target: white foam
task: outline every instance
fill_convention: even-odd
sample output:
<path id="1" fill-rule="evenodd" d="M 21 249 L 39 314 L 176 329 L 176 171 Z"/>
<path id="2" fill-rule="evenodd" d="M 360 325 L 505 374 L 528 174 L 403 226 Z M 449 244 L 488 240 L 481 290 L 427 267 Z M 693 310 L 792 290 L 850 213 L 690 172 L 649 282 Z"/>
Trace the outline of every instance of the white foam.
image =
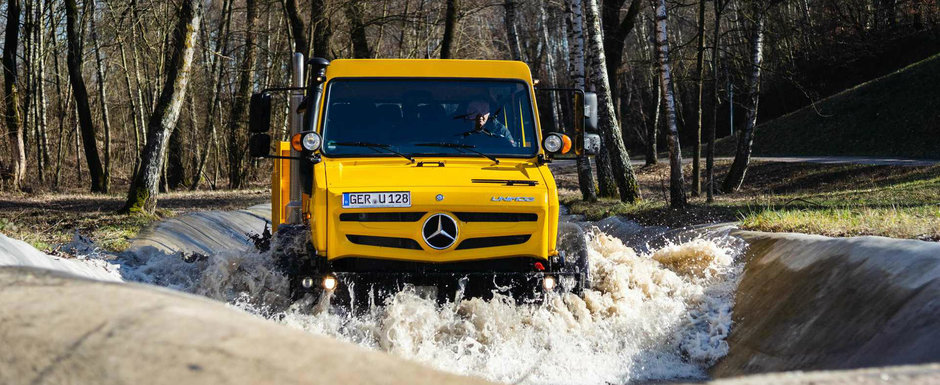
<path id="1" fill-rule="evenodd" d="M 96 249 L 87 246 L 78 237 L 68 246 L 78 247 L 79 243 L 83 245 L 82 251 L 88 255 L 80 255 L 74 258 L 64 258 L 43 253 L 22 241 L 10 238 L 0 233 L 0 266 L 24 266 L 50 269 L 68 273 L 78 276 L 93 279 L 107 281 L 122 281 L 122 277 L 119 271 L 119 266 L 101 258 L 97 253 Z"/>

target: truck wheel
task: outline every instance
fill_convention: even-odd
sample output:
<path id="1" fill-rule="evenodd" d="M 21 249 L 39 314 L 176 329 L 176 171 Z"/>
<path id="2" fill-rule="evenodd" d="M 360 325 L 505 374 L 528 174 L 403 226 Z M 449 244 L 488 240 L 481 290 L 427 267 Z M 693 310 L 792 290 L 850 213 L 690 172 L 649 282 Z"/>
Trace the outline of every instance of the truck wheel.
<path id="1" fill-rule="evenodd" d="M 572 222 L 560 222 L 558 229 L 558 235 L 557 248 L 559 252 L 559 259 L 560 265 L 558 270 L 563 273 L 576 275 L 579 279 L 574 289 L 576 293 L 580 294 L 581 289 L 590 288 L 589 263 L 586 236 L 582 227 Z"/>
<path id="2" fill-rule="evenodd" d="M 301 281 L 304 276 L 311 274 L 312 262 L 307 254 L 307 244 L 309 244 L 309 232 L 306 226 L 300 225 L 279 225 L 273 240 L 272 256 L 274 260 L 275 267 L 287 277 L 290 300 L 296 301 L 302 298 L 308 291 L 302 288 Z"/>

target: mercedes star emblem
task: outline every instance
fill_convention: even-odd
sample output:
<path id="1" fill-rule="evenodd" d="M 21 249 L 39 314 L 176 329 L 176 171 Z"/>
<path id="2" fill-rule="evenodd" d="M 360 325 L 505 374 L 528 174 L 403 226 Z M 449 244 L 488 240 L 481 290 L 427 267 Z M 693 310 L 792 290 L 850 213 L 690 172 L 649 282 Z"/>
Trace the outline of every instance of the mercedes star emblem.
<path id="1" fill-rule="evenodd" d="M 451 247 L 455 242 L 458 235 L 458 231 L 456 221 L 448 215 L 439 213 L 430 216 L 425 222 L 422 228 L 422 235 L 426 244 L 432 248 L 439 250 L 445 249 Z"/>

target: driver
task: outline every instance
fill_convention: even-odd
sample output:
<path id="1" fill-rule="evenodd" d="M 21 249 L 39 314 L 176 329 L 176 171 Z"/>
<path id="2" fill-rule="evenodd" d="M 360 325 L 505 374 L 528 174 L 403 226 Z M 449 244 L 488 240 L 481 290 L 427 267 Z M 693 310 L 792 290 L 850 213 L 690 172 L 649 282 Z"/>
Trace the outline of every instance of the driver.
<path id="1" fill-rule="evenodd" d="M 495 117 L 491 120 L 490 104 L 484 100 L 477 99 L 468 104 L 466 117 L 474 119 L 474 129 L 463 134 L 464 138 L 474 134 L 481 134 L 493 137 L 502 138 L 506 140 L 513 146 L 515 146 L 515 142 L 506 126 L 496 120 Z"/>

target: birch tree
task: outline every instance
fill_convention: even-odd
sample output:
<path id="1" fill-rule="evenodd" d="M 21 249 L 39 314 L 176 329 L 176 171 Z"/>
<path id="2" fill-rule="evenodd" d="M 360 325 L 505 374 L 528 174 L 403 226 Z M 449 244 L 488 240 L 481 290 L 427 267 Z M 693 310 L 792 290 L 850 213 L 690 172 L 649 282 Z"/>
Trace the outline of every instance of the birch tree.
<path id="1" fill-rule="evenodd" d="M 67 21 L 66 26 L 67 39 L 68 43 L 67 62 L 73 95 L 75 100 L 84 152 L 91 179 L 91 192 L 106 193 L 110 190 L 109 181 L 105 175 L 99 155 L 96 140 L 97 134 L 90 107 L 88 93 L 83 76 L 83 49 L 81 39 L 85 28 L 80 28 L 78 10 L 76 0 L 65 0 L 65 8 Z"/>
<path id="2" fill-rule="evenodd" d="M 686 205 L 687 201 L 682 170 L 680 145 L 678 135 L 675 99 L 673 89 L 673 83 L 669 59 L 669 51 L 667 29 L 667 9 L 665 0 L 660 0 L 655 5 L 656 15 L 658 59 L 660 70 L 660 81 L 663 99 L 662 101 L 665 111 L 667 130 L 667 140 L 670 162 L 670 206 L 674 208 L 680 208 Z"/>
<path id="3" fill-rule="evenodd" d="M 171 132 L 176 125 L 189 83 L 194 49 L 201 21 L 202 7 L 202 0 L 185 0 L 180 8 L 179 15 L 172 37 L 172 50 L 169 54 L 166 79 L 157 103 L 148 123 L 148 139 L 143 151 L 141 165 L 131 185 L 123 211 L 128 213 L 137 212 L 152 213 L 156 207 L 158 185 L 166 156 L 166 147 Z"/>
<path id="4" fill-rule="evenodd" d="M 743 130 L 738 131 L 736 151 L 734 160 L 722 186 L 722 191 L 729 192 L 739 189 L 744 179 L 749 163 L 752 150 L 754 131 L 757 119 L 761 74 L 761 68 L 763 55 L 764 13 L 762 1 L 754 1 L 752 8 L 753 12 L 752 28 L 750 46 L 750 72 L 748 82 L 748 106 L 746 110 L 745 126 Z"/>
<path id="5" fill-rule="evenodd" d="M 17 87 L 17 77 L 16 52 L 18 47 L 20 16 L 21 10 L 19 0 L 9 0 L 7 4 L 7 15 L 3 55 L 2 59 L 4 78 L 5 121 L 13 150 L 13 170 L 12 187 L 19 190 L 26 170 L 26 155 L 23 134 L 24 129 L 19 108 L 19 91 Z"/>
<path id="6" fill-rule="evenodd" d="M 611 165 L 620 194 L 621 202 L 634 203 L 640 199 L 639 187 L 636 179 L 616 116 L 609 82 L 599 17 L 597 0 L 586 0 L 585 6 L 587 27 L 595 32 L 590 34 L 590 48 L 598 56 L 591 71 L 596 83 L 598 96 L 599 122 L 604 140 L 604 147 L 601 151 L 606 151 L 610 157 Z"/>
<path id="7" fill-rule="evenodd" d="M 566 0 L 566 18 L 569 25 L 568 32 L 570 72 L 574 87 L 583 91 L 585 87 L 583 24 L 581 0 Z M 582 194 L 582 199 L 589 202 L 597 201 L 596 187 L 590 162 L 588 156 L 583 154 L 577 157 L 577 170 L 580 190 Z"/>

